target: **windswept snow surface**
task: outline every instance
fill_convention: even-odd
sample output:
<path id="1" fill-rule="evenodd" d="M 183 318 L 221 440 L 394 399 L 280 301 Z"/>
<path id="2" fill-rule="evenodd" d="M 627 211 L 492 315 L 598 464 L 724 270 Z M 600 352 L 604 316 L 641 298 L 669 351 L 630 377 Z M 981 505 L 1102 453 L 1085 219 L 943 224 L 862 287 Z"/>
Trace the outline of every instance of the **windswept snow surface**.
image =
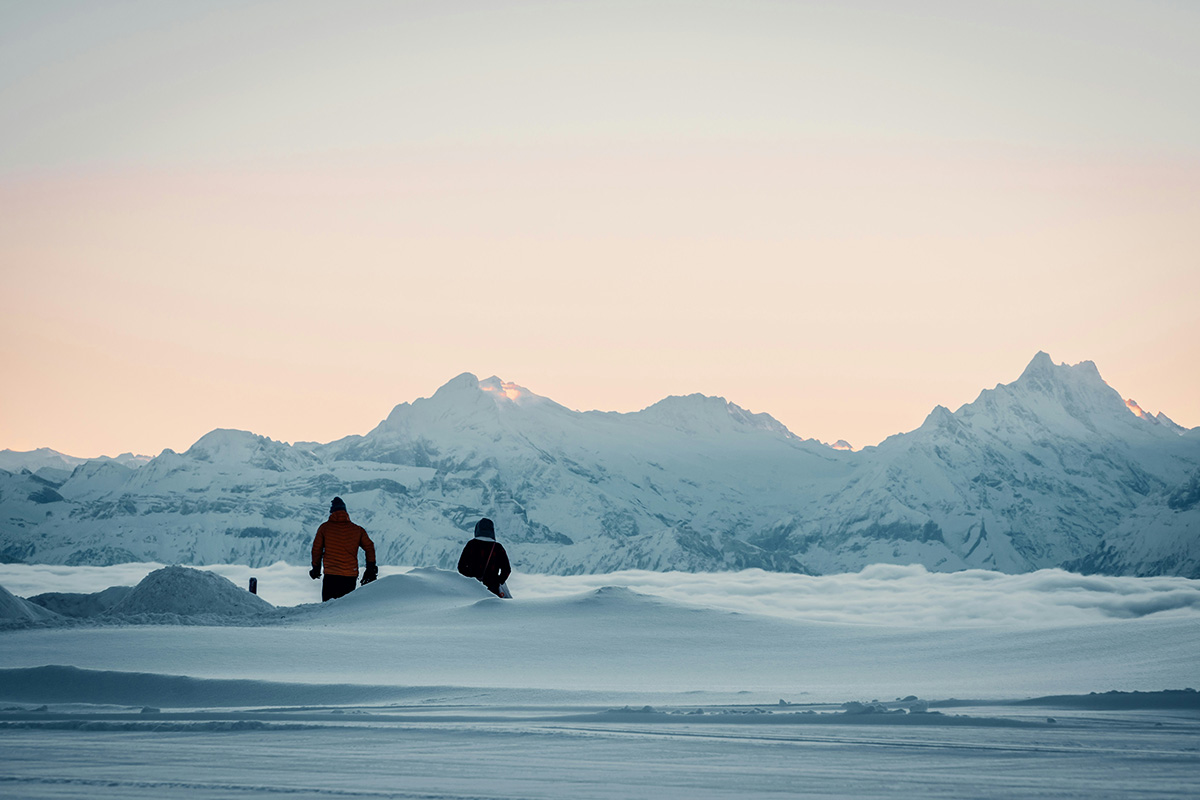
<path id="1" fill-rule="evenodd" d="M 472 580 L 435 568 L 396 570 L 330 604 L 304 602 L 318 586 L 296 567 L 254 571 L 276 602 L 248 595 L 244 573 L 126 565 L 104 569 L 3 565 L 0 579 L 30 596 L 73 587 L 99 591 L 106 578 L 133 587 L 123 601 L 92 617 L 10 621 L 0 632 L 0 795 L 18 797 L 260 797 L 731 798 L 803 795 L 825 797 L 1189 797 L 1200 787 L 1200 705 L 1195 692 L 1162 692 L 1195 685 L 1200 657 L 1200 581 L 1175 578 L 1095 578 L 1051 570 L 1016 576 L 985 572 L 938 574 L 916 567 L 875 566 L 854 574 L 808 577 L 757 571 L 693 575 L 634 572 L 577 577 L 513 575 L 514 600 L 501 601 Z M 1115 689 L 1144 694 L 1087 696 Z M 198 618 L 192 600 L 208 605 Z"/>

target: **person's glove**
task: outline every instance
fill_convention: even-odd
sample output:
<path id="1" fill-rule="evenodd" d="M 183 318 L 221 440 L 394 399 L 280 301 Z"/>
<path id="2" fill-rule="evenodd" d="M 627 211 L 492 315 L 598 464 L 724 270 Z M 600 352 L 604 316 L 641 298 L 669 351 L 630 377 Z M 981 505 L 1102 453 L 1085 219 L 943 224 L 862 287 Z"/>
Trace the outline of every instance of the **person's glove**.
<path id="1" fill-rule="evenodd" d="M 321 574 L 320 565 L 314 565 L 309 573 L 311 579 L 316 580 L 320 578 Z"/>
<path id="2" fill-rule="evenodd" d="M 378 569 L 376 563 L 367 563 L 361 583 L 361 585 L 365 585 L 375 580 L 378 576 Z"/>

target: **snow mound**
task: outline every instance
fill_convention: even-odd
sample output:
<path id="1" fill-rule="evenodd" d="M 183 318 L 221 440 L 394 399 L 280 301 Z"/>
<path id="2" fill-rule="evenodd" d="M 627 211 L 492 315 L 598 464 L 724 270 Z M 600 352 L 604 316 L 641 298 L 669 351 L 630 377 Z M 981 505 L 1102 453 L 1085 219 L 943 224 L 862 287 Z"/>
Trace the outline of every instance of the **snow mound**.
<path id="1" fill-rule="evenodd" d="M 211 572 L 172 565 L 150 573 L 122 600 L 112 607 L 108 613 L 113 615 L 128 616 L 140 614 L 173 614 L 183 616 L 209 615 L 224 617 L 242 617 L 260 614 L 273 610 L 274 606 L 259 597 L 239 588 L 227 579 Z"/>
<path id="2" fill-rule="evenodd" d="M 494 596 L 479 582 L 450 571 L 430 567 L 415 569 L 405 574 L 387 576 L 359 588 L 347 595 L 312 608 L 323 616 L 352 616 L 366 619 L 395 614 L 469 605 L 488 598 L 503 602 Z"/>
<path id="3" fill-rule="evenodd" d="M 636 591 L 624 586 L 606 585 L 567 600 L 567 605 L 571 607 L 604 610 L 616 610 L 620 611 L 631 610 L 653 606 L 672 606 L 676 605 L 656 597 Z"/>
<path id="4" fill-rule="evenodd" d="M 54 612 L 11 594 L 8 590 L 0 585 L 0 623 L 16 623 L 33 622 L 51 619 L 58 617 Z"/>
<path id="5" fill-rule="evenodd" d="M 122 600 L 134 589 L 130 586 L 114 586 L 99 592 L 91 593 L 74 593 L 52 592 L 41 594 L 28 598 L 28 601 L 63 616 L 79 618 L 91 617 L 104 613 Z"/>

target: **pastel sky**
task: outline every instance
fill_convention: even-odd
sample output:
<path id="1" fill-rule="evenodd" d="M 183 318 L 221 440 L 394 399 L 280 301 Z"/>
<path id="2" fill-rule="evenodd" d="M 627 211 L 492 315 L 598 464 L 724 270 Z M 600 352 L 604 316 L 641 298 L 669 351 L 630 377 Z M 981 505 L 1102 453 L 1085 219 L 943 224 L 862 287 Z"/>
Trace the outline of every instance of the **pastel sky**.
<path id="1" fill-rule="evenodd" d="M 1190 427 L 1200 421 L 1200 3 L 1165 0 L 1062 2 L 663 2 L 367 2 L 0 2 L 0 368 L 0 448 L 51 447 L 77 456 L 184 449 L 213 427 L 241 428 L 286 441 L 326 441 L 371 429 L 395 404 L 428 395 L 461 371 L 513 381 L 572 408 L 634 411 L 671 394 L 705 392 L 776 417 L 799 435 L 863 446 L 917 426 L 937 403 L 955 409 L 995 383 L 1013 381 L 1038 349 L 1065 363 L 1091 359 L 1119 392 Z"/>

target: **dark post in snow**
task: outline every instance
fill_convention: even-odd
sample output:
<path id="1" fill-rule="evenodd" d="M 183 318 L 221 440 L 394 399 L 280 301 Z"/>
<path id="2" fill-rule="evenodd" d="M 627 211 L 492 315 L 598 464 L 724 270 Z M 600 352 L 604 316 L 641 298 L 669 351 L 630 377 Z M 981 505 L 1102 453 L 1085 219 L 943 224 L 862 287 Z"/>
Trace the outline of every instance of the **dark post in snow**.
<path id="1" fill-rule="evenodd" d="M 249 582 L 249 590 L 251 594 L 257 594 L 257 577 L 250 577 Z"/>

